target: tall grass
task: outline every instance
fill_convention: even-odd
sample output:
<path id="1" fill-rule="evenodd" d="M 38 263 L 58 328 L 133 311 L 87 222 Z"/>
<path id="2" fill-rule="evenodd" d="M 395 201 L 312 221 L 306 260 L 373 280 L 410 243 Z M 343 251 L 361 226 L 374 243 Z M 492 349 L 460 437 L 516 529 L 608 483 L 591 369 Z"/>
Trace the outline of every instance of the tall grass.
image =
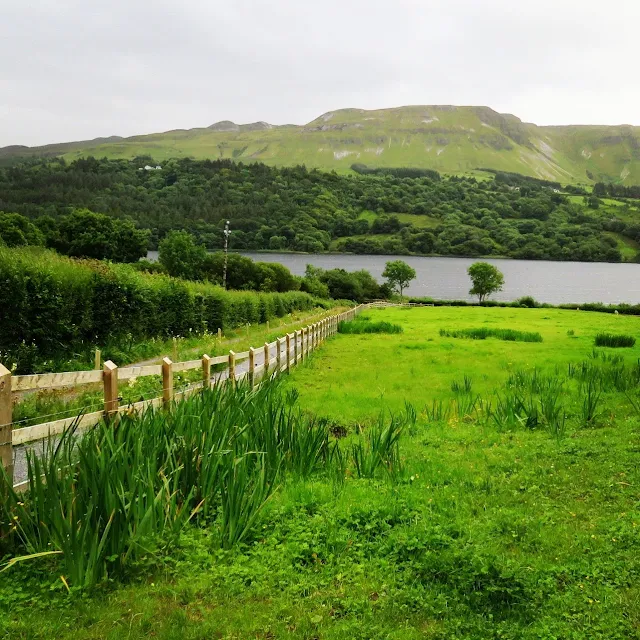
<path id="1" fill-rule="evenodd" d="M 137 557 L 166 553 L 189 522 L 211 527 L 220 546 L 226 549 L 247 540 L 271 494 L 289 476 L 306 478 L 316 473 L 343 480 L 349 463 L 358 477 L 373 477 L 380 470 L 394 477 L 401 469 L 398 443 L 406 425 L 415 425 L 416 413 L 409 405 L 404 414 L 378 419 L 345 453 L 336 442 L 330 443 L 330 424 L 300 411 L 296 393 L 285 393 L 277 379 L 252 390 L 243 385 L 214 387 L 174 406 L 170 412 L 149 410 L 140 416 L 122 416 L 113 424 L 100 423 L 81 437 L 71 428 L 40 457 L 28 453 L 28 490 L 21 496 L 13 490 L 3 469 L 0 473 L 0 494 L 8 497 L 0 503 L 0 555 L 17 557 L 59 551 L 66 581 L 81 589 L 108 577 L 122 577 Z"/>
<path id="2" fill-rule="evenodd" d="M 472 379 L 465 374 L 462 382 L 454 380 L 451 384 L 451 389 L 454 394 L 464 394 L 462 393 L 470 394 L 472 390 Z"/>
<path id="3" fill-rule="evenodd" d="M 621 348 L 634 346 L 636 341 L 635 337 L 621 334 L 600 333 L 596 335 L 594 342 L 595 346 L 604 347 Z"/>
<path id="4" fill-rule="evenodd" d="M 543 342 L 542 336 L 536 332 L 525 332 L 516 330 L 481 327 L 482 328 L 458 329 L 454 330 L 440 329 L 440 336 L 445 337 L 460 338 L 478 340 L 484 340 L 491 337 L 506 341 L 535 342 Z"/>
<path id="5" fill-rule="evenodd" d="M 348 334 L 371 334 L 378 333 L 397 334 L 402 333 L 403 328 L 399 325 L 383 321 L 377 322 L 362 321 L 358 319 L 353 321 L 343 321 L 339 323 L 338 328 L 339 333 Z"/>
<path id="6" fill-rule="evenodd" d="M 383 469 L 393 476 L 402 470 L 399 451 L 399 441 L 406 423 L 400 416 L 393 416 L 390 423 L 386 424 L 382 413 L 377 422 L 366 430 L 364 439 L 360 438 L 358 442 L 352 445 L 352 456 L 357 476 L 361 478 L 373 478 L 379 469 Z"/>

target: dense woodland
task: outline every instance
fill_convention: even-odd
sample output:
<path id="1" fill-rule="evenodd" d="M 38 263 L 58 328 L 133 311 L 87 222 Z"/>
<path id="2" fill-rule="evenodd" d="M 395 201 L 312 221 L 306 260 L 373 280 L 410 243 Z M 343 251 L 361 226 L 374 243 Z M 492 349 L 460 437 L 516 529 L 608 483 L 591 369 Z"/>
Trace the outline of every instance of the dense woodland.
<path id="1" fill-rule="evenodd" d="M 0 211 L 6 212 L 0 221 L 0 235 L 8 245 L 45 244 L 65 254 L 132 262 L 148 248 L 156 248 L 171 229 L 186 229 L 209 249 L 221 249 L 224 221 L 231 220 L 231 248 L 238 250 L 287 250 L 313 252 L 332 250 L 381 254 L 432 254 L 456 256 L 492 255 L 528 259 L 614 261 L 622 260 L 615 237 L 603 232 L 615 232 L 640 241 L 640 225 L 614 218 L 600 207 L 594 196 L 584 204 L 573 203 L 552 184 L 508 174 L 496 174 L 493 180 L 481 181 L 471 178 L 429 176 L 409 177 L 387 172 L 347 176 L 299 167 L 275 168 L 258 163 L 247 165 L 224 161 L 169 160 L 160 169 L 144 170 L 145 165 L 157 166 L 149 157 L 126 160 L 99 160 L 91 157 L 67 163 L 63 159 L 40 160 L 0 170 Z M 33 240 L 15 231 L 20 224 L 10 213 L 18 213 L 31 219 L 40 234 Z M 103 232 L 89 225 L 89 212 L 105 213 L 119 221 Z M 107 247 L 131 245 L 114 256 Z M 421 216 L 410 221 L 396 213 Z"/>

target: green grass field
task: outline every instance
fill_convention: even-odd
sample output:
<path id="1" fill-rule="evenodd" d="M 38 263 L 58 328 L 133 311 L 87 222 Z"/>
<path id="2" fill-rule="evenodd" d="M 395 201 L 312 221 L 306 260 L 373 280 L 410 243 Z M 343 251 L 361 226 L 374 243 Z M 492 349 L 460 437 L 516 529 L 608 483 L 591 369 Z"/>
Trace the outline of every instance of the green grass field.
<path id="1" fill-rule="evenodd" d="M 381 411 L 405 414 L 398 461 L 370 478 L 361 478 L 350 461 L 339 477 L 325 470 L 305 478 L 284 476 L 248 540 L 225 551 L 218 546 L 216 525 L 188 528 L 177 543 L 161 551 L 142 553 L 125 581 L 107 583 L 82 594 L 64 587 L 61 566 L 54 557 L 20 565 L 0 574 L 0 636 L 11 638 L 121 638 L 200 639 L 216 638 L 375 639 L 624 639 L 640 637 L 639 485 L 640 430 L 637 363 L 640 347 L 593 350 L 594 337 L 601 332 L 639 336 L 640 318 L 554 309 L 434 308 L 367 310 L 370 321 L 386 321 L 403 326 L 401 334 L 336 335 L 290 376 L 284 387 L 298 394 L 302 409 L 326 417 L 345 457 L 377 432 L 370 420 Z M 497 409 L 496 398 L 527 393 L 534 368 L 541 371 L 533 398 L 544 404 L 548 388 L 557 390 L 567 429 L 553 434 L 545 420 L 503 428 L 486 416 Z M 441 337 L 439 331 L 484 327 L 541 333 L 542 343 Z M 601 394 L 590 421 L 582 417 L 588 387 L 595 381 Z M 445 419 L 432 420 L 425 409 L 436 399 L 455 408 Z M 480 409 L 456 411 L 476 393 L 483 399 Z M 580 378 L 579 372 L 598 372 L 598 376 Z M 465 375 L 472 388 L 463 391 Z"/>
<path id="2" fill-rule="evenodd" d="M 640 318 L 596 313 L 547 309 L 431 307 L 415 309 L 386 309 L 366 312 L 373 320 L 382 319 L 401 325 L 405 331 L 400 335 L 365 336 L 337 336 L 314 356 L 313 364 L 296 372 L 292 382 L 300 391 L 302 404 L 311 410 L 336 419 L 358 420 L 373 416 L 386 407 L 397 411 L 409 400 L 418 410 L 433 400 L 448 400 L 451 395 L 451 384 L 466 375 L 472 378 L 474 391 L 487 395 L 502 386 L 512 371 L 537 367 L 550 372 L 557 366 L 565 373 L 568 363 L 582 361 L 592 351 L 594 338 L 598 332 L 626 333 L 640 336 Z M 462 329 L 477 327 L 491 327 L 540 332 L 544 343 L 501 342 L 497 340 L 473 341 L 439 337 L 439 329 Z M 625 356 L 630 362 L 640 358 L 640 345 L 625 351 Z M 568 336 L 567 331 L 574 331 L 574 336 Z"/>

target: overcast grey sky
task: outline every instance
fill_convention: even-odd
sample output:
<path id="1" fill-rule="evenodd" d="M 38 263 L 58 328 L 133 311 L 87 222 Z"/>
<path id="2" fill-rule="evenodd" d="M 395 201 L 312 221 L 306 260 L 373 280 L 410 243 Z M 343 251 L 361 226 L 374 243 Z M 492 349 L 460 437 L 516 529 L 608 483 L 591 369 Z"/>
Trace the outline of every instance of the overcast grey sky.
<path id="1" fill-rule="evenodd" d="M 414 104 L 483 104 L 539 124 L 640 124 L 640 85 L 638 81 L 640 0 L 299 0 L 0 0 L 0 144 L 40 144 L 113 135 L 128 135 L 202 126 L 225 119 L 241 123 L 263 120 L 276 124 L 304 124 L 326 111 L 346 107 L 377 108 Z"/>

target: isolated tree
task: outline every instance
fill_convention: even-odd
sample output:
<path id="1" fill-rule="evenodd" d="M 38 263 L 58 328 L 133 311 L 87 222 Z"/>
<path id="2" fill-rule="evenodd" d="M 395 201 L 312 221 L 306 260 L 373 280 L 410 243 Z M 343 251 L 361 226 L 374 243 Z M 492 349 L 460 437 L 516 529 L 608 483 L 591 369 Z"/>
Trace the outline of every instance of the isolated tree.
<path id="1" fill-rule="evenodd" d="M 405 262 L 400 260 L 390 261 L 386 263 L 382 276 L 386 278 L 389 284 L 394 290 L 398 290 L 402 300 L 403 291 L 416 276 L 416 271 L 409 265 Z"/>
<path id="2" fill-rule="evenodd" d="M 473 285 L 469 292 L 472 295 L 477 295 L 481 304 L 490 294 L 502 290 L 504 282 L 504 275 L 494 266 L 485 262 L 476 262 L 469 267 L 467 271 L 471 279 Z"/>

